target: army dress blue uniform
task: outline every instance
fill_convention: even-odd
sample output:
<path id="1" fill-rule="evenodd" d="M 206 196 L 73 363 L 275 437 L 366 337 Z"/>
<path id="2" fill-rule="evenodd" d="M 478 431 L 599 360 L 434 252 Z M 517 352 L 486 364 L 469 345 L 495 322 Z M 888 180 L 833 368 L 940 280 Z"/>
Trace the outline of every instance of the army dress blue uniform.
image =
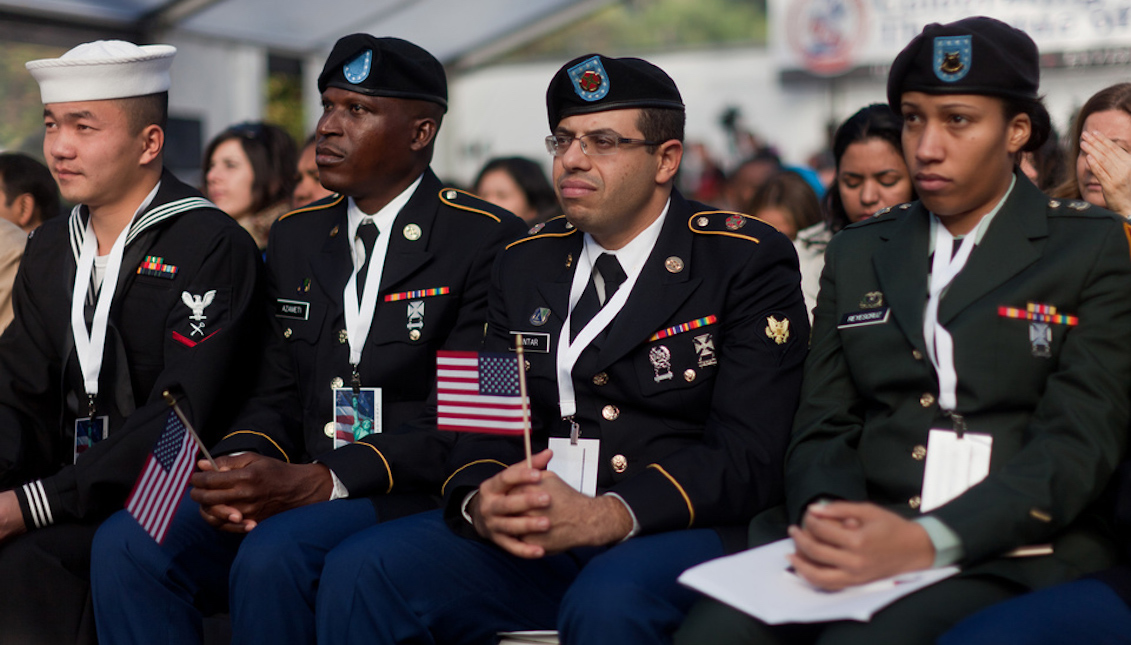
<path id="1" fill-rule="evenodd" d="M 756 219 L 687 202 L 674 191 L 660 234 L 625 305 L 604 333 L 585 349 L 572 372 L 582 439 L 600 439 L 596 492 L 619 494 L 639 522 L 639 534 L 616 547 L 580 548 L 538 560 L 520 560 L 479 539 L 461 513 L 464 498 L 483 481 L 524 457 L 520 441 L 488 435 L 462 435 L 454 449 L 445 490 L 447 519 L 456 532 L 445 530 L 441 510 L 367 530 L 342 544 L 328 558 L 317 604 L 320 642 L 487 642 L 497 630 L 560 628 L 567 642 L 657 642 L 674 628 L 693 595 L 674 583 L 680 570 L 725 551 L 718 535 L 782 499 L 781 465 L 797 398 L 808 330 L 795 253 L 786 238 Z M 571 281 L 583 251 L 583 234 L 559 217 L 535 234 L 508 247 L 493 272 L 486 350 L 506 351 L 513 346 L 512 332 L 524 333 L 535 449 L 545 448 L 549 437 L 570 437 L 570 424 L 560 418 L 554 356 L 568 308 Z"/>
<path id="2" fill-rule="evenodd" d="M 344 333 L 343 292 L 354 266 L 348 246 L 347 198 L 335 195 L 283 216 L 273 228 L 267 250 L 268 300 L 274 328 L 257 389 L 232 430 L 213 450 L 217 455 L 249 451 L 296 464 L 315 458 L 329 467 L 347 489 L 351 498 L 297 508 L 268 518 L 246 537 L 218 532 L 203 521 L 196 503 L 186 499 L 172 525 L 165 546 L 159 549 L 124 518 L 100 534 L 96 549 L 107 561 L 105 581 L 96 576 L 96 585 L 132 590 L 129 603 L 99 604 L 100 634 L 117 642 L 200 642 L 201 614 L 225 610 L 231 568 L 233 635 L 263 642 L 306 641 L 314 618 L 309 609 L 286 609 L 316 587 L 323 552 L 343 537 L 374 523 L 437 507 L 445 456 L 454 436 L 436 431 L 425 409 L 435 378 L 435 354 L 438 349 L 476 349 L 482 340 L 490 267 L 499 249 L 524 229 L 518 218 L 467 193 L 444 187 L 429 169 L 386 235 L 390 237 L 375 313 L 360 364 L 361 386 L 382 388 L 381 423 L 385 431 L 333 450 L 333 387 L 350 387 L 351 371 Z M 255 624 L 255 635 L 240 635 L 247 622 Z M 170 618 L 164 621 L 148 620 L 153 611 Z M 281 576 L 286 582 L 264 581 L 263 575 Z M 144 548 L 144 558 L 127 552 Z"/>
<path id="3" fill-rule="evenodd" d="M 88 416 L 88 404 L 71 329 L 71 293 L 89 212 L 78 206 L 69 218 L 51 219 L 31 235 L 16 284 L 14 322 L 0 339 L 0 390 L 0 482 L 15 489 L 29 532 L 0 545 L 0 565 L 5 581 L 0 590 L 5 642 L 69 642 L 92 626 L 87 579 L 91 541 L 100 522 L 122 506 L 171 412 L 161 395 L 166 389 L 175 392 L 187 417 L 207 440 L 216 441 L 231 424 L 250 387 L 259 358 L 261 295 L 257 288 L 259 260 L 252 240 L 235 222 L 167 171 L 151 204 L 132 223 L 111 308 L 95 415 L 108 417 L 108 436 L 75 457 L 75 419 Z M 45 607 L 63 607 L 77 604 L 76 614 L 65 619 L 23 626 Z M 86 311 L 88 325 L 94 308 L 89 298 Z"/>

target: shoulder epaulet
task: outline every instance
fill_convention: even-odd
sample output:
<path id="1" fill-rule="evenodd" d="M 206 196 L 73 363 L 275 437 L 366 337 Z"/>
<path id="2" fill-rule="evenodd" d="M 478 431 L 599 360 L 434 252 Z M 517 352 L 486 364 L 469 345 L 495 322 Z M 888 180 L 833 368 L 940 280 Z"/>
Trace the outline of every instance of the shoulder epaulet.
<path id="1" fill-rule="evenodd" d="M 1065 200 L 1052 198 L 1048 202 L 1048 216 L 1082 217 L 1109 218 L 1114 217 L 1124 219 L 1119 215 L 1114 213 L 1103 208 L 1094 206 L 1086 201 L 1073 199 L 1069 200 Z"/>
<path id="2" fill-rule="evenodd" d="M 749 223 L 756 222 L 773 229 L 772 225 L 754 216 L 732 211 L 715 210 L 713 211 L 700 211 L 691 216 L 688 222 L 689 229 L 697 234 L 710 235 L 721 235 L 760 243 L 760 239 L 755 236 L 755 230 L 746 228 Z"/>
<path id="3" fill-rule="evenodd" d="M 322 210 L 335 206 L 341 202 L 345 197 L 341 194 L 335 194 L 328 197 L 317 201 L 309 205 L 288 212 L 278 218 L 280 221 L 295 215 Z"/>
<path id="4" fill-rule="evenodd" d="M 519 244 L 530 241 L 539 239 L 556 238 L 565 237 L 574 234 L 577 230 L 572 223 L 568 222 L 563 214 L 544 222 L 537 223 L 529 229 L 527 236 L 509 244 L 504 248 L 508 249 Z"/>
<path id="5" fill-rule="evenodd" d="M 902 213 L 908 210 L 912 207 L 912 202 L 907 202 L 898 205 L 886 207 L 878 211 L 871 216 L 855 222 L 850 223 L 845 229 L 852 228 L 858 228 L 875 224 L 895 221 Z"/>
<path id="6" fill-rule="evenodd" d="M 446 205 L 464 211 L 477 213 L 490 218 L 498 222 L 502 221 L 500 217 L 491 211 L 497 207 L 477 196 L 466 191 L 454 188 L 446 187 L 439 190 L 439 198 Z"/>

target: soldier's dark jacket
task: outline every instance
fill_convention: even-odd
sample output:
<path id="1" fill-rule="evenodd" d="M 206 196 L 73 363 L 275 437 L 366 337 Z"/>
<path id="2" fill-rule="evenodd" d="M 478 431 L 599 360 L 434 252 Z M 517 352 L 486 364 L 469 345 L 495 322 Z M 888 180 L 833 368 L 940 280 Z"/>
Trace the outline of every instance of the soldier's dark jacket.
<path id="1" fill-rule="evenodd" d="M 349 387 L 352 373 L 345 333 L 343 290 L 354 268 L 348 244 L 347 200 L 338 194 L 282 217 L 272 229 L 267 255 L 268 297 L 275 322 L 259 389 L 233 430 L 216 449 L 221 453 L 249 450 L 293 463 L 316 458 L 331 468 L 353 496 L 393 493 L 438 494 L 451 433 L 437 431 L 426 405 L 435 382 L 437 349 L 477 350 L 483 337 L 490 268 L 501 246 L 521 235 L 525 225 L 508 212 L 464 192 L 443 186 L 430 169 L 387 233 L 390 237 L 375 313 L 360 364 L 361 386 L 382 388 L 382 433 L 370 435 L 357 443 L 333 450 L 332 429 L 333 411 L 332 384 Z"/>
<path id="2" fill-rule="evenodd" d="M 932 513 L 961 538 L 963 575 L 997 575 L 1034 589 L 1110 565 L 1116 553 L 1102 525 L 1090 511 L 1125 449 L 1131 412 L 1131 227 L 1121 218 L 1081 201 L 1050 200 L 1018 172 L 1015 186 L 939 304 L 939 320 L 953 336 L 958 408 L 968 431 L 993 436 L 989 476 Z M 929 268 L 929 214 L 916 201 L 850 227 L 835 236 L 827 251 L 802 397 L 786 468 L 787 506 L 790 521 L 797 522 L 809 502 L 823 496 L 873 502 L 909 518 L 917 517 L 930 428 L 952 428 L 936 401 L 940 386 L 927 354 L 922 330 Z M 752 529 L 756 543 L 784 537 L 784 525 L 759 518 Z M 1001 557 L 1016 547 L 1051 544 L 1052 555 L 1018 558 Z M 860 324 L 852 316 L 884 310 L 889 314 L 882 324 Z M 1052 318 L 1042 321 L 1031 314 L 1042 312 Z"/>
<path id="3" fill-rule="evenodd" d="M 583 351 L 572 371 L 582 438 L 600 439 L 597 493 L 618 493 L 635 513 L 642 534 L 681 529 L 740 525 L 759 511 L 782 500 L 782 463 L 796 406 L 809 333 L 795 251 L 787 238 L 757 219 L 689 202 L 674 191 L 662 230 L 625 305 L 604 333 Z M 513 349 L 512 331 L 538 341 L 539 351 L 526 350 L 535 449 L 545 448 L 549 437 L 570 437 L 570 424 L 560 418 L 554 358 L 566 314 L 572 277 L 583 251 L 583 234 L 559 217 L 533 235 L 507 247 L 493 273 L 486 350 L 503 351 Z M 486 478 L 523 459 L 521 442 L 499 437 L 467 435 L 452 452 L 446 514 L 453 527 L 465 533 L 470 530 L 459 510 L 465 496 Z"/>

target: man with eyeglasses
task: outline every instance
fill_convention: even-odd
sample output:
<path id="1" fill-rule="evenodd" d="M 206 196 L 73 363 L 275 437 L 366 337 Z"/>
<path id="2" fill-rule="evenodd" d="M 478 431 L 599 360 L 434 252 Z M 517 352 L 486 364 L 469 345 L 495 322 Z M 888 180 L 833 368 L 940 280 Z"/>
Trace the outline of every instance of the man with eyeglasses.
<path id="1" fill-rule="evenodd" d="M 589 55 L 569 62 L 554 75 L 547 93 L 554 185 L 566 213 L 508 248 L 494 266 L 485 350 L 508 351 L 517 332 L 524 335 L 534 443 L 539 450 L 529 468 L 518 439 L 466 434 L 455 444 L 445 487 L 446 508 L 359 532 L 328 555 L 316 607 L 319 643 L 489 643 L 498 631 L 559 629 L 563 643 L 664 643 L 678 625 L 695 595 L 675 582 L 682 570 L 741 546 L 748 518 L 782 499 L 782 464 L 798 393 L 808 331 L 795 253 L 786 237 L 751 217 L 688 202 L 672 186 L 683 152 L 684 107 L 676 85 L 662 70 L 643 60 Z"/>

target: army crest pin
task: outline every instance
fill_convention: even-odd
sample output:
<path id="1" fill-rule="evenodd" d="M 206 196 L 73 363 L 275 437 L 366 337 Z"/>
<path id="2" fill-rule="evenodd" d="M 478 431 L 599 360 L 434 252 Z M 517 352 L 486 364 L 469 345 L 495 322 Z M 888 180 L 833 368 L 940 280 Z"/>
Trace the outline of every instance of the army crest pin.
<path id="1" fill-rule="evenodd" d="M 550 315 L 550 309 L 546 307 L 538 307 L 531 316 L 530 319 L 531 324 L 535 326 L 543 326 L 548 322 Z"/>
<path id="2" fill-rule="evenodd" d="M 884 303 L 882 291 L 873 291 L 865 294 L 864 295 L 859 303 L 859 309 L 872 309 L 882 307 Z"/>

